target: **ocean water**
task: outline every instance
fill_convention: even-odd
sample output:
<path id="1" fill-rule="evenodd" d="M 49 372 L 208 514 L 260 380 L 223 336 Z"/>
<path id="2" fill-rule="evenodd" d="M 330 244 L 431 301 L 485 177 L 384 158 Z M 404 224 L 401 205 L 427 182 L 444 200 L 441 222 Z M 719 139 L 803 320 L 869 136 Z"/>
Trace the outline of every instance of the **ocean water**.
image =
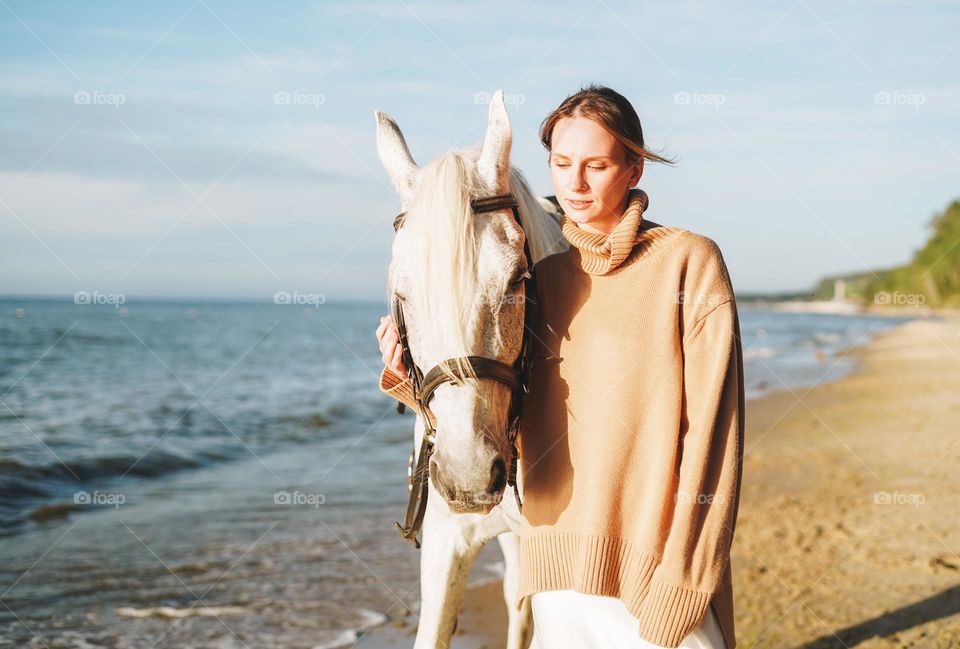
<path id="1" fill-rule="evenodd" d="M 873 335 L 911 319 L 898 316 L 852 315 L 783 312 L 743 305 L 739 307 L 741 334 L 744 362 L 745 387 L 747 398 L 756 398 L 776 390 L 794 390 L 837 379 L 854 369 L 854 365 L 844 352 L 869 341 Z"/>
<path id="2" fill-rule="evenodd" d="M 401 539 L 393 523 L 402 517 L 406 494 L 406 463 L 412 440 L 412 414 L 397 415 L 394 402 L 376 390 L 380 359 L 374 334 L 382 304 L 323 304 L 316 307 L 245 303 L 130 301 L 119 308 L 59 301 L 0 299 L 0 559 L 0 647 L 347 647 L 360 632 L 417 606 L 419 553 Z M 841 352 L 903 319 L 785 313 L 740 307 L 748 396 L 835 379 L 853 368 Z M 473 573 L 476 579 L 497 575 L 499 550 L 494 542 L 485 549 Z"/>

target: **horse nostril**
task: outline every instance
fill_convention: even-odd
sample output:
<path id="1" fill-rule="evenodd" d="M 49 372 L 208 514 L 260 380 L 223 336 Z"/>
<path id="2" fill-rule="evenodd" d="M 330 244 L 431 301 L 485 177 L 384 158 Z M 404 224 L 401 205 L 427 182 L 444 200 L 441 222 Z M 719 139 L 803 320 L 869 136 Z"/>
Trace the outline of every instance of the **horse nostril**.
<path id="1" fill-rule="evenodd" d="M 441 494 L 445 499 L 449 500 L 453 499 L 453 491 L 444 484 L 441 478 L 439 466 L 436 460 L 431 459 L 429 465 L 429 470 L 430 478 L 434 486 Z"/>
<path id="2" fill-rule="evenodd" d="M 506 481 L 506 464 L 503 458 L 499 457 L 494 461 L 491 471 L 491 483 L 487 493 L 496 494 L 505 489 Z"/>

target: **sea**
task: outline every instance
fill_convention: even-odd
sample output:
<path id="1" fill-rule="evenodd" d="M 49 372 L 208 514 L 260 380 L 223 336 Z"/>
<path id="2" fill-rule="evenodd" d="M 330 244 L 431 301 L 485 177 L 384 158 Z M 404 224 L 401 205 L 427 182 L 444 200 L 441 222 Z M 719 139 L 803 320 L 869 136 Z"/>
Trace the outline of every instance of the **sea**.
<path id="1" fill-rule="evenodd" d="M 412 447 L 413 416 L 376 389 L 381 362 L 374 331 L 386 309 L 383 303 L 325 303 L 310 305 L 205 301 L 127 301 L 122 304 L 75 304 L 73 299 L 0 298 L 0 648 L 240 648 L 330 649 L 350 646 L 366 631 L 417 609 L 420 552 L 401 538 L 395 525 L 405 508 L 407 459 Z M 838 378 L 857 368 L 844 352 L 908 318 L 792 313 L 740 306 L 740 319 L 748 399 L 781 389 L 795 390 Z M 499 578 L 503 564 L 497 543 L 489 543 L 471 573 L 472 582 Z"/>

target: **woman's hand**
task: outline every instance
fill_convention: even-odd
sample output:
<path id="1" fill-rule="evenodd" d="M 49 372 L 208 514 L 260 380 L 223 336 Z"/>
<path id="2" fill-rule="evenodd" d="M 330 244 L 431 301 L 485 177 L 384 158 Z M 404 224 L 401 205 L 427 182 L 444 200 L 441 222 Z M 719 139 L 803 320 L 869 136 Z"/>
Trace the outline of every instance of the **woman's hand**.
<path id="1" fill-rule="evenodd" d="M 388 314 L 380 318 L 380 324 L 376 330 L 379 346 L 384 364 L 393 372 L 404 379 L 409 377 L 402 356 L 402 350 L 399 340 L 399 333 L 392 316 Z"/>

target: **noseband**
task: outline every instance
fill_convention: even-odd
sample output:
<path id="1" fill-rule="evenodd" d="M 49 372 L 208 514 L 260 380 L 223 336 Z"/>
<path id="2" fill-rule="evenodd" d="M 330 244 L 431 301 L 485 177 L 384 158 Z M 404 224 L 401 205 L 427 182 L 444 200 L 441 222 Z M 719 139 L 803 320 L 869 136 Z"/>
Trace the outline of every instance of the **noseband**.
<path id="1" fill-rule="evenodd" d="M 525 239 L 524 250 L 527 266 L 524 276 L 525 297 L 524 326 L 520 351 L 515 362 L 511 365 L 484 356 L 468 356 L 448 359 L 440 362 L 424 375 L 414 362 L 409 346 L 401 299 L 395 294 L 392 301 L 395 321 L 397 325 L 402 356 L 410 378 L 414 396 L 422 415 L 425 431 L 415 468 L 416 444 L 411 452 L 408 464 L 408 500 L 404 525 L 396 523 L 403 537 L 419 549 L 421 544 L 417 539 L 425 513 L 428 493 L 429 461 L 433 451 L 437 432 L 431 420 L 430 402 L 437 388 L 448 381 L 453 385 L 462 385 L 466 378 L 456 362 L 461 361 L 472 368 L 478 379 L 484 378 L 500 382 L 511 390 L 511 399 L 508 417 L 508 438 L 513 450 L 506 483 L 513 488 L 518 507 L 522 509 L 517 481 L 518 450 L 516 445 L 523 397 L 528 391 L 530 364 L 528 360 L 529 335 L 535 304 L 535 285 L 532 272 L 533 264 L 528 243 Z M 487 213 L 509 208 L 519 226 L 523 229 L 517 199 L 509 193 L 472 200 L 470 205 L 475 214 Z M 394 231 L 399 231 L 405 220 L 406 213 L 401 213 L 394 220 Z M 398 403 L 398 411 L 402 413 L 405 405 Z M 458 380 L 452 379 L 446 372 L 452 373 Z"/>

